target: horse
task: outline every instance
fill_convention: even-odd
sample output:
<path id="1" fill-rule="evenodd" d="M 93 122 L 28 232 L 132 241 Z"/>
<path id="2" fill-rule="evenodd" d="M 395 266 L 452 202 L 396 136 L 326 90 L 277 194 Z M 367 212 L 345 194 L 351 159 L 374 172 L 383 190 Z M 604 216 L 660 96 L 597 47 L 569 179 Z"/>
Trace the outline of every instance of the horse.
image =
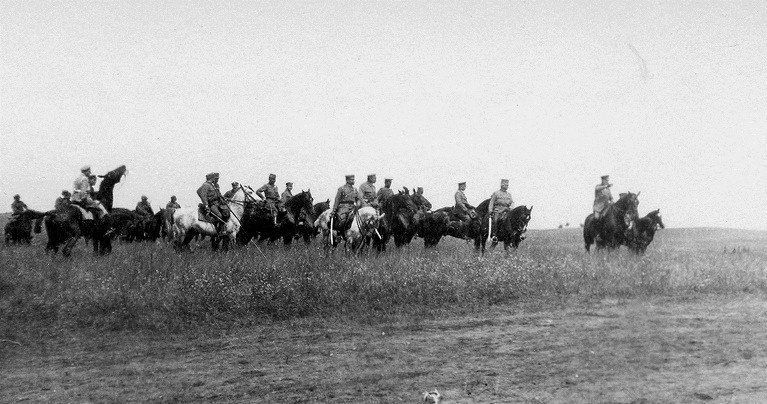
<path id="1" fill-rule="evenodd" d="M 379 229 L 381 236 L 378 240 L 374 240 L 376 248 L 379 252 L 385 251 L 389 236 L 394 238 L 395 247 L 399 248 L 406 244 L 410 243 L 417 232 L 418 223 L 415 215 L 419 210 L 407 188 L 403 186 L 403 190 L 388 198 L 381 207 L 383 215 Z"/>
<path id="2" fill-rule="evenodd" d="M 110 213 L 99 219 L 95 214 L 92 220 L 86 218 L 87 214 L 84 209 L 73 203 L 62 207 L 60 210 L 47 211 L 44 216 L 37 219 L 35 226 L 35 232 L 40 232 L 42 221 L 45 225 L 48 238 L 46 251 L 52 250 L 57 253 L 60 245 L 65 244 L 61 253 L 65 256 L 69 256 L 79 237 L 84 236 L 89 237 L 93 242 L 94 254 L 105 254 L 111 252 L 112 248 L 111 242 L 112 218 Z M 122 165 L 104 175 L 99 175 L 102 180 L 94 197 L 105 207 L 108 212 L 112 210 L 114 186 L 122 179 L 126 172 L 126 166 Z"/>
<path id="3" fill-rule="evenodd" d="M 314 209 L 313 198 L 309 189 L 297 194 L 285 201 L 284 205 L 285 211 L 278 214 L 278 220 L 280 233 L 283 239 L 283 244 L 290 245 L 298 232 L 298 226 L 301 221 L 301 213 L 307 211 L 311 211 Z"/>
<path id="4" fill-rule="evenodd" d="M 627 232 L 637 218 L 638 199 L 639 193 L 635 194 L 629 192 L 621 194 L 618 200 L 604 211 L 602 217 L 597 220 L 594 219 L 594 214 L 589 214 L 584 221 L 583 234 L 586 252 L 590 251 L 590 245 L 596 243 L 597 249 L 606 248 L 611 249 L 615 249 L 619 248 L 621 244 L 625 244 Z"/>
<path id="5" fill-rule="evenodd" d="M 330 198 L 325 201 L 314 204 L 311 212 L 303 208 L 299 216 L 299 223 L 297 224 L 296 231 L 297 237 L 303 238 L 304 242 L 308 245 L 310 243 L 312 238 L 316 237 L 320 230 L 313 225 L 316 219 L 325 211 L 330 208 Z"/>
<path id="6" fill-rule="evenodd" d="M 640 218 L 636 219 L 633 229 L 629 231 L 627 236 L 626 245 L 629 249 L 638 254 L 643 254 L 646 250 L 649 244 L 653 241 L 655 232 L 659 229 L 664 229 L 665 227 L 658 209 L 657 209 Z"/>
<path id="7" fill-rule="evenodd" d="M 532 206 L 528 209 L 524 204 L 510 209 L 500 212 L 497 220 L 495 226 L 497 226 L 495 231 L 496 239 L 491 242 L 491 249 L 495 247 L 499 242 L 503 242 L 505 252 L 511 246 L 516 249 L 524 238 L 523 234 L 527 231 L 527 226 L 531 217 Z M 485 213 L 480 221 L 481 225 L 481 229 L 478 235 L 474 239 L 475 245 L 475 249 L 484 253 L 490 229 L 490 215 Z"/>
<path id="8" fill-rule="evenodd" d="M 46 213 L 28 209 L 17 215 L 12 216 L 9 222 L 7 222 L 4 228 L 5 240 L 5 244 L 8 245 L 12 242 L 15 243 L 22 243 L 31 244 L 33 226 L 33 222 L 37 219 L 43 217 Z"/>
<path id="9" fill-rule="evenodd" d="M 223 241 L 223 248 L 226 252 L 229 248 L 229 243 L 231 239 L 236 239 L 238 233 L 245 208 L 245 199 L 247 194 L 241 186 L 227 203 L 230 213 L 229 217 L 225 224 L 223 231 L 224 235 L 219 234 L 215 225 L 212 221 L 200 220 L 199 207 L 189 208 L 182 208 L 176 209 L 173 213 L 173 233 L 175 236 L 175 245 L 177 250 L 188 248 L 189 243 L 196 235 L 207 235 L 211 237 L 211 245 L 213 250 L 217 250 L 219 246 L 219 242 Z"/>
<path id="10" fill-rule="evenodd" d="M 282 237 L 284 244 L 290 245 L 297 234 L 297 229 L 301 219 L 302 211 L 311 211 L 314 207 L 310 189 L 293 196 L 286 201 L 284 205 L 285 210 L 277 213 L 276 219 L 271 210 L 264 201 L 257 201 L 250 195 L 242 222 L 242 230 L 237 239 L 238 244 L 245 245 L 253 238 L 257 238 L 258 243 L 268 239 L 268 243 L 272 243 Z"/>
<path id="11" fill-rule="evenodd" d="M 337 228 L 331 229 L 330 222 L 332 214 L 332 209 L 328 209 L 320 215 L 313 225 L 322 232 L 326 250 L 337 246 L 341 241 L 345 242 L 346 250 L 349 251 L 359 252 L 365 246 L 370 244 L 372 240 L 380 239 L 381 235 L 378 231 L 380 219 L 386 215 L 379 215 L 375 208 L 367 206 L 355 210 L 353 213 L 354 216 L 349 227 L 340 235 Z M 332 244 L 330 238 L 332 232 L 333 237 Z"/>
<path id="12" fill-rule="evenodd" d="M 448 227 L 446 232 L 440 235 L 442 236 L 446 235 L 465 240 L 471 240 L 478 236 L 481 229 L 480 216 L 477 212 L 478 207 L 469 206 L 469 221 L 462 221 L 455 213 L 454 207 L 450 206 L 444 207 L 436 210 L 432 213 L 438 213 L 446 215 L 448 218 Z M 484 206 L 485 212 L 487 209 L 487 203 Z M 432 237 L 436 237 L 435 233 Z"/>
<path id="13" fill-rule="evenodd" d="M 416 216 L 420 216 L 418 220 L 419 225 L 418 226 L 417 235 L 424 239 L 424 248 L 431 248 L 436 247 L 442 237 L 448 234 L 450 223 L 450 219 L 449 214 L 444 211 L 440 210 L 433 212 L 425 212 L 423 211 L 416 213 Z"/>

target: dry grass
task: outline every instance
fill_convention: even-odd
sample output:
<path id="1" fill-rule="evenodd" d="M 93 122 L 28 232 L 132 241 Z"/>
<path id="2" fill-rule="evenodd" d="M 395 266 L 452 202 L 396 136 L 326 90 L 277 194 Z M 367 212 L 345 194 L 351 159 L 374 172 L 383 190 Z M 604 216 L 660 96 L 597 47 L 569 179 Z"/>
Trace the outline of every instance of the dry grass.
<path id="1" fill-rule="evenodd" d="M 340 252 L 325 258 L 319 246 L 296 245 L 288 252 L 281 246 L 262 247 L 263 255 L 252 246 L 225 253 L 211 253 L 205 245 L 189 253 L 177 254 L 166 244 L 122 244 L 108 257 L 92 257 L 86 246 L 80 244 L 73 259 L 45 256 L 40 246 L 3 248 L 0 253 L 0 284 L 3 331 L 39 326 L 68 328 L 179 330 L 204 324 L 232 325 L 257 322 L 264 318 L 277 319 L 341 315 L 349 318 L 368 319 L 398 314 L 430 315 L 511 303 L 519 299 L 547 299 L 661 296 L 686 296 L 691 293 L 726 294 L 745 292 L 763 293 L 767 288 L 767 233 L 723 230 L 672 229 L 661 231 L 646 256 L 636 256 L 624 250 L 611 253 L 584 254 L 578 230 L 532 231 L 519 250 L 506 254 L 501 249 L 480 257 L 464 242 L 446 238 L 435 251 L 424 251 L 420 244 L 382 255 L 350 256 Z"/>

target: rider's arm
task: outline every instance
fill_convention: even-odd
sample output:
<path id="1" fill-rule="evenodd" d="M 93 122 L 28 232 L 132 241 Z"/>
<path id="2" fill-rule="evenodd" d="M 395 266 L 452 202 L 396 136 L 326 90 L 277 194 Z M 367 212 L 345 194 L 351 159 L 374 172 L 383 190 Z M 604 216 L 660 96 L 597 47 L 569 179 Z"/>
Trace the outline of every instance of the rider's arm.
<path id="1" fill-rule="evenodd" d="M 265 198 L 264 194 L 262 193 L 267 189 L 267 185 L 266 184 L 256 190 L 256 194 L 260 199 L 264 200 Z"/>

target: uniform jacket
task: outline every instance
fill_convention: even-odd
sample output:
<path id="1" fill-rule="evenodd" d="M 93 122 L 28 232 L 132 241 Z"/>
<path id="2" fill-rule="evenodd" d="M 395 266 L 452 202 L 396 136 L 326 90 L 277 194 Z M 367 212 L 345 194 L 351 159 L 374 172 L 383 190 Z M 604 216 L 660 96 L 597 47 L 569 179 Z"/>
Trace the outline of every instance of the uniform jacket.
<path id="1" fill-rule="evenodd" d="M 602 185 L 600 182 L 595 188 L 595 199 L 593 208 L 594 212 L 602 212 L 613 202 L 613 198 L 611 194 L 610 187 L 606 185 Z"/>
<path id="2" fill-rule="evenodd" d="M 137 203 L 135 210 L 138 213 L 144 216 L 150 216 L 154 215 L 154 211 L 149 202 L 147 202 L 141 201 Z"/>
<path id="3" fill-rule="evenodd" d="M 376 196 L 380 204 L 382 204 L 389 198 L 393 196 L 393 192 L 390 188 L 384 187 L 380 189 L 379 189 Z"/>
<path id="4" fill-rule="evenodd" d="M 455 194 L 455 208 L 459 211 L 465 213 L 469 212 L 468 211 L 468 207 L 467 206 L 468 202 L 464 192 L 460 190 L 458 190 Z"/>
<path id="5" fill-rule="evenodd" d="M 287 189 L 285 189 L 281 195 L 281 197 L 280 199 L 282 204 L 284 204 L 288 201 L 287 200 L 293 197 L 291 190 Z"/>
<path id="6" fill-rule="evenodd" d="M 375 185 L 366 181 L 360 185 L 359 190 L 360 195 L 361 193 L 361 198 L 366 202 L 370 202 L 375 201 L 377 197 L 376 193 L 376 189 Z"/>
<path id="7" fill-rule="evenodd" d="M 497 213 L 502 211 L 508 208 L 513 208 L 514 203 L 513 202 L 511 194 L 506 191 L 498 190 L 492 193 L 490 200 L 488 208 L 488 212 Z"/>
<path id="8" fill-rule="evenodd" d="M 280 195 L 277 186 L 266 183 L 257 190 L 256 193 L 259 197 L 264 197 L 268 200 L 272 200 L 275 201 L 280 199 Z"/>
<path id="9" fill-rule="evenodd" d="M 209 206 L 213 204 L 219 203 L 221 198 L 219 190 L 217 184 L 214 184 L 208 181 L 206 181 L 197 191 L 198 195 L 205 206 Z"/>
<path id="10" fill-rule="evenodd" d="M 353 204 L 360 200 L 360 196 L 358 190 L 351 185 L 347 184 L 339 187 L 333 205 L 334 209 L 337 209 L 340 205 L 345 204 Z"/>
<path id="11" fill-rule="evenodd" d="M 71 201 L 75 202 L 79 202 L 92 199 L 90 193 L 92 188 L 91 187 L 88 176 L 82 174 L 74 181 L 73 188 L 73 192 L 71 197 Z"/>
<path id="12" fill-rule="evenodd" d="M 182 206 L 176 202 L 168 202 L 166 205 L 166 209 L 170 208 L 174 209 L 178 209 Z"/>

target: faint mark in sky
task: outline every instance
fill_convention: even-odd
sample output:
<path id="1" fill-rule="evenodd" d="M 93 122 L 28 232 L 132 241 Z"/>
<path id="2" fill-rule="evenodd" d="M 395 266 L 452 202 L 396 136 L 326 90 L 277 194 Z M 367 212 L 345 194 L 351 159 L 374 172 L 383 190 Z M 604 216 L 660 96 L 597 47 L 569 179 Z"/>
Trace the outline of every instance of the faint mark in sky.
<path id="1" fill-rule="evenodd" d="M 649 77 L 646 63 L 644 59 L 639 53 L 635 47 L 630 43 L 627 43 L 628 46 L 637 58 L 640 65 L 640 76 L 644 82 L 645 81 L 646 81 Z"/>

